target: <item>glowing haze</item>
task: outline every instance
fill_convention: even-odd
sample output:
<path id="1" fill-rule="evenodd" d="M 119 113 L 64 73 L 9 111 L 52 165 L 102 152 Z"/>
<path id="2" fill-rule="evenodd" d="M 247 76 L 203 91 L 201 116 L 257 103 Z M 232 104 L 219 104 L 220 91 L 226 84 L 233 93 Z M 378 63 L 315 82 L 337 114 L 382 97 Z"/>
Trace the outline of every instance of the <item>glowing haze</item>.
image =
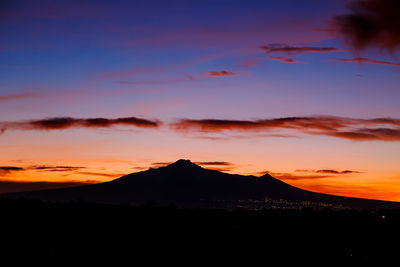
<path id="1" fill-rule="evenodd" d="M 15 1 L 1 1 L 0 11 L 0 192 L 58 187 L 107 181 L 125 174 L 165 165 L 180 158 L 187 158 L 204 167 L 232 173 L 262 175 L 266 172 L 290 184 L 309 190 L 340 195 L 400 201 L 400 74 L 399 3 L 389 0 L 339 1 L 334 0 L 274 1 L 222 0 L 214 1 Z"/>

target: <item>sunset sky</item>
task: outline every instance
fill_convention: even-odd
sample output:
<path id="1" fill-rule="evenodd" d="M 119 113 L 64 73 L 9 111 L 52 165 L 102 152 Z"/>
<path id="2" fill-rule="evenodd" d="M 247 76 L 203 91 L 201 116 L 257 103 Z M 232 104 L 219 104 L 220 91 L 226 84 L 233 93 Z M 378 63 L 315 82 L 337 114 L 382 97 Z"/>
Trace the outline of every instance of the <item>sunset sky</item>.
<path id="1" fill-rule="evenodd" d="M 34 181 L 56 187 L 58 183 L 91 183 L 108 181 L 126 174 L 164 165 L 182 158 L 191 160 L 204 167 L 235 173 L 261 176 L 267 172 L 290 184 L 313 191 L 349 196 L 400 201 L 400 40 L 392 37 L 395 28 L 375 28 L 383 35 L 366 36 L 354 30 L 347 19 L 352 12 L 373 16 L 377 25 L 386 25 L 380 19 L 396 20 L 400 29 L 399 16 L 388 16 L 392 9 L 384 5 L 395 1 L 384 0 L 371 14 L 361 6 L 351 9 L 342 0 L 282 0 L 260 1 L 239 0 L 195 1 L 33 1 L 7 0 L 0 3 L 0 184 L 0 193 Z"/>

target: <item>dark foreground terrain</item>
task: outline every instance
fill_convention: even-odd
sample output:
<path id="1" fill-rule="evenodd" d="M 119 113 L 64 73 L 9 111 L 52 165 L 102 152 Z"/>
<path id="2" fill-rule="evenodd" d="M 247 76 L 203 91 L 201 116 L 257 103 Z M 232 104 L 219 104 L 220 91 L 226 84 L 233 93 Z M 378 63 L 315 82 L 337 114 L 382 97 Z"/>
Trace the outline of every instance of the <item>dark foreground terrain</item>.
<path id="1" fill-rule="evenodd" d="M 400 202 L 395 202 L 337 196 L 307 191 L 287 184 L 267 174 L 260 177 L 237 175 L 202 168 L 188 160 L 181 159 L 167 166 L 127 175 L 111 181 L 97 184 L 76 187 L 5 194 L 0 195 L 0 197 L 14 198 L 39 199 L 54 202 L 61 202 L 82 201 L 103 204 L 120 204 L 129 203 L 135 205 L 142 205 L 152 200 L 164 206 L 174 202 L 178 207 L 193 208 L 213 208 L 230 209 L 238 207 L 245 207 L 251 209 L 257 209 L 265 207 L 288 206 L 307 207 L 321 207 L 321 206 L 338 208 L 373 209 L 391 208 L 396 209 L 400 208 Z"/>
<path id="2" fill-rule="evenodd" d="M 245 210 L 179 209 L 173 206 L 163 207 L 156 207 L 150 203 L 143 206 L 92 204 L 82 202 L 62 203 L 46 203 L 36 200 L 10 199 L 0 199 L 1 224 L 1 242 L 0 255 L 2 263 L 10 259 L 13 264 L 8 266 L 17 266 L 22 263 L 58 266 L 93 266 L 100 264 L 111 266 L 356 266 L 400 266 L 400 210 L 382 210 L 376 211 L 358 210 L 269 209 L 254 211 Z"/>

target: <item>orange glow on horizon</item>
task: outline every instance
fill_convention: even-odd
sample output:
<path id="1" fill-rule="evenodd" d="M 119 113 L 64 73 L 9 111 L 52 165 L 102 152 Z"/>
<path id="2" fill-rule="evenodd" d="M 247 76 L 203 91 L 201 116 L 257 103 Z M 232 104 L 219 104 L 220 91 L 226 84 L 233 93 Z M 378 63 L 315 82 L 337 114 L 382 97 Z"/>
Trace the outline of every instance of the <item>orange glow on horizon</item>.
<path id="1" fill-rule="evenodd" d="M 232 174 L 254 175 L 259 177 L 268 172 L 274 177 L 296 187 L 310 191 L 343 196 L 364 198 L 396 201 L 400 201 L 400 191 L 394 191 L 393 188 L 400 188 L 400 184 L 394 179 L 378 180 L 373 177 L 379 177 L 378 173 L 370 174 L 366 173 L 336 174 L 329 173 L 327 174 L 315 173 L 307 174 L 298 171 L 286 172 L 280 172 L 258 171 L 263 169 L 263 167 L 249 164 L 243 165 L 227 162 L 222 162 L 216 161 L 212 162 L 198 161 L 192 161 L 204 168 L 220 171 Z M 20 168 L 25 170 L 6 173 L 1 174 L 0 182 L 35 183 L 52 183 L 56 185 L 77 183 L 77 185 L 98 183 L 110 181 L 127 174 L 146 170 L 149 168 L 156 168 L 168 165 L 173 162 L 168 161 L 152 162 L 139 161 L 137 162 L 119 159 L 109 159 L 111 158 L 88 161 L 83 161 L 79 164 L 75 162 L 75 165 L 89 165 L 91 166 L 80 169 L 49 169 L 57 165 L 45 164 L 34 165 L 35 169 L 31 166 L 26 166 L 20 165 Z M 61 165 L 57 167 L 67 167 Z M 380 175 L 389 175 L 383 173 Z"/>

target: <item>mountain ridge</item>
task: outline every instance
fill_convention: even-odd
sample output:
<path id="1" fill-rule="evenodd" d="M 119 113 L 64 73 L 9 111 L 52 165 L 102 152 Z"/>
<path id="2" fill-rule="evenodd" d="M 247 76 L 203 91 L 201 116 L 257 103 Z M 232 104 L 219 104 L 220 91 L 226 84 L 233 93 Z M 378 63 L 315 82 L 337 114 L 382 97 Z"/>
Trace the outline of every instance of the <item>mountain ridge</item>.
<path id="1" fill-rule="evenodd" d="M 268 174 L 259 177 L 247 175 L 230 174 L 214 170 L 206 169 L 188 160 L 181 159 L 166 166 L 126 175 L 108 182 L 83 186 L 57 189 L 4 194 L 0 195 L 0 197 L 11 198 L 22 197 L 31 199 L 36 198 L 46 201 L 66 202 L 79 200 L 97 203 L 121 204 L 126 203 L 138 205 L 151 201 L 161 205 L 167 205 L 173 203 L 181 207 L 208 207 L 231 208 L 244 202 L 257 202 L 260 207 L 266 199 L 281 200 L 300 203 L 302 202 L 321 203 L 352 208 L 400 208 L 400 203 L 396 202 L 338 196 L 308 191 L 295 187 L 275 178 Z"/>

